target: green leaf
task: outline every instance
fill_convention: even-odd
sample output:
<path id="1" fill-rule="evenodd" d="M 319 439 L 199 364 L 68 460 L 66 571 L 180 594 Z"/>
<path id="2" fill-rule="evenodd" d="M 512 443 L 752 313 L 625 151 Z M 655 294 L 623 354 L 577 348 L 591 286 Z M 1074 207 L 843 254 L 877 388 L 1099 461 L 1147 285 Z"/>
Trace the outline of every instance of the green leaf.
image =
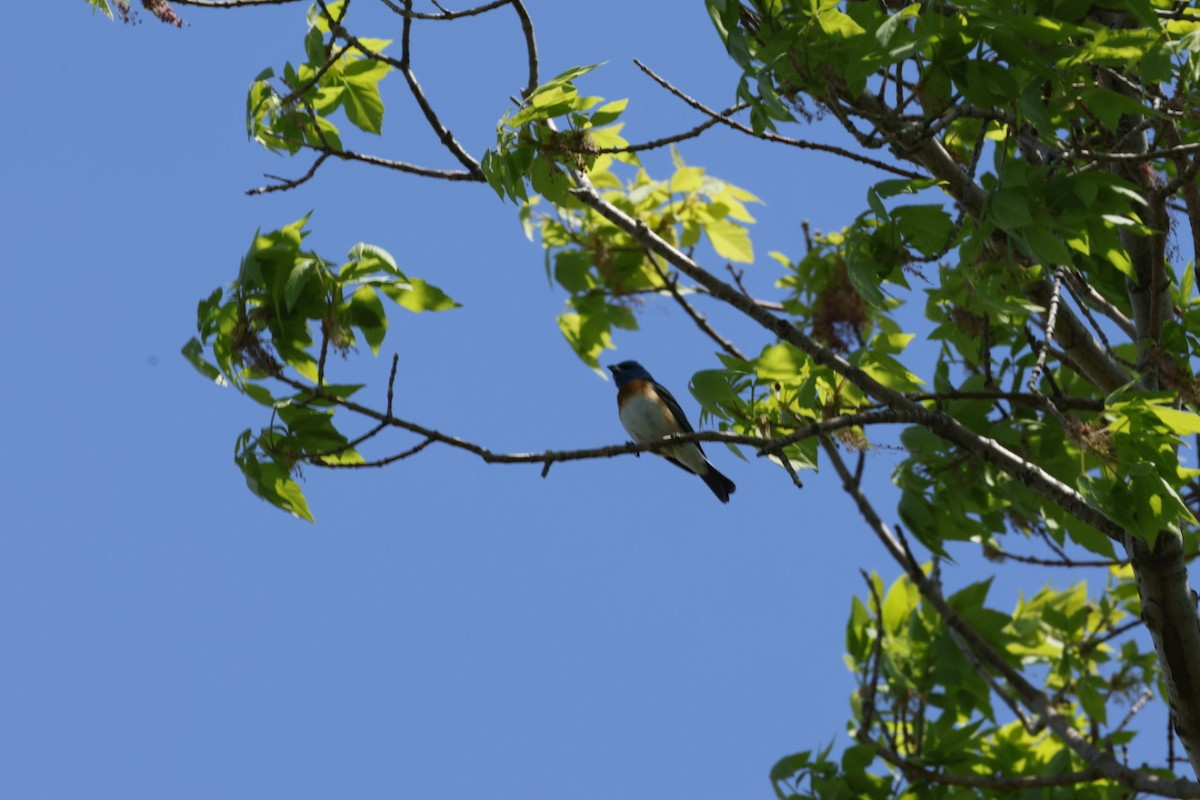
<path id="1" fill-rule="evenodd" d="M 303 259 L 296 262 L 291 271 L 286 282 L 284 296 L 286 309 L 290 312 L 294 307 L 297 300 L 318 268 L 314 259 Z"/>
<path id="2" fill-rule="evenodd" d="M 100 11 L 105 14 L 110 21 L 114 20 L 114 16 L 107 0 L 87 0 L 93 6 L 93 13 L 96 11 Z"/>
<path id="3" fill-rule="evenodd" d="M 382 292 L 402 307 L 414 312 L 447 310 L 459 307 L 460 304 L 454 301 L 440 289 L 417 278 L 410 278 L 405 285 L 395 284 L 386 284 L 379 287 Z"/>
<path id="4" fill-rule="evenodd" d="M 270 408 L 274 408 L 276 404 L 276 400 L 266 387 L 256 384 L 248 382 L 244 382 L 240 386 L 241 391 L 256 402 Z"/>
<path id="5" fill-rule="evenodd" d="M 887 17 L 883 23 L 876 29 L 875 36 L 876 41 L 882 48 L 889 48 L 893 38 L 900 32 L 907 30 L 906 25 L 909 20 L 918 15 L 921 8 L 920 4 L 913 4 Z"/>
<path id="6" fill-rule="evenodd" d="M 818 15 L 817 21 L 823 31 L 832 36 L 844 38 L 848 38 L 864 34 L 865 30 L 848 15 L 835 8 L 827 8 Z"/>
<path id="7" fill-rule="evenodd" d="M 787 756 L 777 761 L 770 771 L 770 780 L 774 783 L 779 783 L 790 780 L 795 776 L 806 771 L 811 763 L 811 750 Z"/>
<path id="8" fill-rule="evenodd" d="M 326 51 L 323 32 L 318 28 L 312 26 L 305 37 L 305 52 L 310 64 L 316 67 L 320 67 L 326 65 Z"/>
<path id="9" fill-rule="evenodd" d="M 730 380 L 732 374 L 727 370 L 704 370 L 694 374 L 689 384 L 689 390 L 702 407 L 703 412 L 718 418 L 726 416 L 726 409 L 737 408 L 742 405 L 740 397 Z"/>
<path id="10" fill-rule="evenodd" d="M 767 381 L 778 381 L 787 385 L 798 385 L 809 373 L 811 361 L 807 355 L 791 344 L 783 343 L 766 347 L 755 362 L 758 377 Z"/>
<path id="11" fill-rule="evenodd" d="M 953 220 L 941 205 L 904 205 L 890 212 L 905 240 L 924 254 L 931 255 L 942 251 L 948 243 L 954 228 Z"/>
<path id="12" fill-rule="evenodd" d="M 274 504 L 298 518 L 310 522 L 315 522 L 299 484 L 289 476 L 278 474 L 273 470 L 263 475 L 264 480 L 274 480 L 271 500 Z"/>
<path id="13" fill-rule="evenodd" d="M 378 246 L 360 242 L 352 247 L 347 256 L 350 263 L 343 267 L 339 277 L 345 280 L 377 272 L 382 272 L 403 279 L 405 274 L 398 268 L 395 258 L 388 251 Z"/>
<path id="14" fill-rule="evenodd" d="M 1060 238 L 1053 231 L 1040 224 L 1030 226 L 1023 231 L 1024 237 L 1034 258 L 1041 264 L 1052 266 L 1072 264 L 1072 257 L 1070 251 Z"/>
<path id="15" fill-rule="evenodd" d="M 193 337 L 185 344 L 181 350 L 182 355 L 204 376 L 220 385 L 225 385 L 225 380 L 220 371 L 202 357 L 204 349 L 200 341 Z"/>
<path id="16" fill-rule="evenodd" d="M 324 33 L 329 33 L 329 20 L 342 19 L 344 12 L 345 0 L 336 0 L 336 2 L 329 2 L 324 5 L 324 9 L 315 3 L 310 7 L 306 17 L 306 23 L 308 27 L 317 29 Z M 323 10 L 328 10 L 328 18 Z"/>
<path id="17" fill-rule="evenodd" d="M 373 355 L 378 355 L 379 349 L 385 337 L 388 324 L 382 303 L 373 288 L 369 286 L 362 286 L 352 296 L 349 303 L 349 315 L 352 323 L 361 330 L 370 347 Z"/>
<path id="18" fill-rule="evenodd" d="M 605 104 L 594 111 L 590 117 L 590 123 L 592 127 L 598 127 L 612 123 L 618 118 L 625 109 L 628 103 L 628 99 L 618 99 Z"/>
<path id="19" fill-rule="evenodd" d="M 747 229 L 728 218 L 705 220 L 701 224 L 717 254 L 722 257 L 737 263 L 750 263 L 754 261 L 752 245 Z"/>
<path id="20" fill-rule="evenodd" d="M 344 91 L 341 97 L 344 110 L 351 123 L 367 133 L 381 134 L 384 107 L 379 91 L 378 81 L 391 69 L 389 65 L 367 59 L 363 59 L 352 63 L 343 70 L 341 78 Z"/>
<path id="21" fill-rule="evenodd" d="M 933 179 L 904 179 L 892 179 L 881 181 L 873 185 L 872 190 L 879 198 L 889 198 L 901 194 L 911 194 L 937 185 L 937 181 Z"/>
<path id="22" fill-rule="evenodd" d="M 237 462 L 242 471 L 248 487 L 254 494 L 275 506 L 301 519 L 313 522 L 314 520 L 299 485 L 291 478 L 290 471 L 282 465 L 274 461 L 260 462 L 252 451 L 238 455 Z M 250 432 L 246 431 L 239 440 L 239 444 L 246 440 Z"/>
<path id="23" fill-rule="evenodd" d="M 1033 220 L 1027 197 L 1024 193 L 1014 189 L 998 189 L 989 196 L 987 207 L 987 212 L 991 219 L 1000 227 L 1006 230 L 1015 230 L 1030 224 Z"/>
<path id="24" fill-rule="evenodd" d="M 563 250 L 554 254 L 554 279 L 571 294 L 578 294 L 592 287 L 592 281 L 588 275 L 592 265 L 591 259 L 588 253 L 578 250 Z"/>
<path id="25" fill-rule="evenodd" d="M 1159 405 L 1148 405 L 1147 409 L 1155 416 L 1164 423 L 1170 432 L 1178 436 L 1186 436 L 1200 434 L 1200 415 L 1191 412 Z"/>
<path id="26" fill-rule="evenodd" d="M 614 327 L 636 330 L 637 320 L 625 306 L 609 303 L 602 297 L 594 295 L 572 297 L 567 304 L 575 311 L 564 313 L 558 317 L 560 330 L 572 348 L 582 360 L 600 374 L 605 375 L 599 368 L 598 356 L 606 349 L 614 349 L 611 333 Z"/>
<path id="27" fill-rule="evenodd" d="M 1093 85 L 1082 90 L 1080 94 L 1080 98 L 1090 112 L 1096 116 L 1105 128 L 1111 131 L 1116 131 L 1122 117 L 1126 115 L 1146 115 L 1147 109 L 1135 99 L 1119 92 Z"/>
<path id="28" fill-rule="evenodd" d="M 883 599 L 882 608 L 882 614 L 884 629 L 890 632 L 898 631 L 908 620 L 909 616 L 916 607 L 919 600 L 919 593 L 915 585 L 904 577 L 895 581 Z"/>

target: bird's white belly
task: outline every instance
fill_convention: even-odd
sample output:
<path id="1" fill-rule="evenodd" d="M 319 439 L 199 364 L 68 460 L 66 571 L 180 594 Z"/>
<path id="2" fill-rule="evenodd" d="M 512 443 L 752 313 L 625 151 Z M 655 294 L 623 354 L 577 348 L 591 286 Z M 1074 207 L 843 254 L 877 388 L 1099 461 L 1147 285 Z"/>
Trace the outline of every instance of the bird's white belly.
<path id="1" fill-rule="evenodd" d="M 643 395 L 635 395 L 627 400 L 620 409 L 619 416 L 623 426 L 635 442 L 642 443 L 652 442 L 680 431 L 673 422 L 669 410 L 663 405 Z M 694 472 L 701 473 L 706 471 L 706 460 L 695 443 L 688 443 L 661 450 L 661 454 L 673 457 Z"/>
<path id="2" fill-rule="evenodd" d="M 644 443 L 659 439 L 672 433 L 677 429 L 670 419 L 669 412 L 663 405 L 652 400 L 644 395 L 635 395 L 627 400 L 620 409 L 619 416 L 624 428 L 637 443 Z"/>

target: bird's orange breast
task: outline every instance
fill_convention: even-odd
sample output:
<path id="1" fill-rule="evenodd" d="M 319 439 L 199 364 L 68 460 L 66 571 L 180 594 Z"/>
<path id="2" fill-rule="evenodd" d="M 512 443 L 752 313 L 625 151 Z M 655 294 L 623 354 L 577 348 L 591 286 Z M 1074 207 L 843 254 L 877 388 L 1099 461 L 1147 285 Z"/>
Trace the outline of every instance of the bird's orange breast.
<path id="1" fill-rule="evenodd" d="M 641 379 L 635 379 L 629 381 L 619 388 L 617 398 L 618 408 L 622 406 L 630 399 L 637 396 L 653 396 L 656 394 L 653 389 L 652 383 Z"/>

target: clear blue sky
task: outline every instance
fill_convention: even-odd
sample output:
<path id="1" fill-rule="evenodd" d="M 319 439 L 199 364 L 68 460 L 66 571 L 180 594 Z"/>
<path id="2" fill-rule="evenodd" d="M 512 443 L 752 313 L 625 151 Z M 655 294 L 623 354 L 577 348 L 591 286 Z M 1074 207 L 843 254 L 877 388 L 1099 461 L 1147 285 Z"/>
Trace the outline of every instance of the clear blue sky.
<path id="1" fill-rule="evenodd" d="M 267 422 L 258 406 L 205 382 L 179 355 L 201 297 L 231 279 L 255 229 L 279 227 L 313 209 L 311 244 L 334 259 L 362 239 L 391 249 L 406 270 L 440 285 L 464 306 L 442 315 L 395 315 L 383 357 L 332 363 L 333 374 L 384 383 L 390 353 L 400 353 L 396 413 L 501 451 L 623 443 L 612 387 L 575 359 L 554 325 L 564 297 L 546 284 L 540 249 L 524 239 L 514 212 L 484 186 L 441 184 L 332 161 L 302 190 L 252 199 L 242 194 L 266 173 L 300 175 L 308 162 L 275 157 L 245 139 L 245 88 L 261 69 L 302 55 L 303 4 L 228 12 L 179 7 L 190 27 L 112 24 L 74 0 L 22 4 L 19 28 L 0 51 L 3 108 L 0 201 L 9 280 L 3 316 L 0 516 L 0 796 L 15 798 L 522 798 L 770 797 L 767 772 L 777 757 L 844 738 L 851 680 L 842 660 L 844 625 L 860 567 L 896 574 L 829 475 L 809 475 L 802 493 L 766 462 L 710 451 L 740 488 L 724 507 L 695 479 L 649 456 L 557 465 L 545 480 L 535 467 L 490 465 L 439 447 L 381 472 L 305 473 L 315 526 L 292 519 L 250 495 L 231 459 L 236 434 Z M 714 106 L 730 103 L 736 78 L 700 3 L 530 1 L 546 78 L 579 63 L 610 62 L 582 84 L 588 93 L 631 98 L 626 136 L 639 141 L 692 127 L 699 119 L 636 72 L 636 56 Z M 762 196 L 750 285 L 767 294 L 777 274 L 767 251 L 801 252 L 800 220 L 826 230 L 848 223 L 861 208 L 872 172 L 825 155 L 777 149 L 717 132 L 681 148 L 683 157 Z M 431 98 L 468 149 L 480 156 L 524 74 L 517 26 L 507 10 L 488 19 L 418 29 L 414 65 Z M 687 379 L 713 363 L 712 346 L 668 301 L 647 303 L 640 333 L 619 335 L 617 357 L 640 359 L 696 414 Z M 393 76 L 385 80 L 385 139 L 353 142 L 364 150 L 450 168 Z M 753 353 L 767 340 L 708 306 L 717 325 Z M 884 484 L 897 455 L 884 449 L 869 459 L 874 482 Z M 355 32 L 386 38 L 396 30 L 367 24 Z M 386 443 L 393 452 L 414 443 L 397 436 Z M 837 133 L 821 125 L 812 137 L 832 141 Z"/>

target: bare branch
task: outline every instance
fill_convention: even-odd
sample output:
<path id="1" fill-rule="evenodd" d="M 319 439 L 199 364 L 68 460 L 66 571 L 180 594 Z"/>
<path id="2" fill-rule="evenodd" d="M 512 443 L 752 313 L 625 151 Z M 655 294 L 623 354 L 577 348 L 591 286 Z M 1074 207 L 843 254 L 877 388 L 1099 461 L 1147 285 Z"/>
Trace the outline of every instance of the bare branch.
<path id="1" fill-rule="evenodd" d="M 246 190 L 245 194 L 253 196 L 278 191 L 286 191 L 297 187 L 305 183 L 313 177 L 318 169 L 331 154 L 330 152 L 321 152 L 307 171 L 301 177 L 294 179 L 287 179 L 268 174 L 264 176 L 278 181 L 278 183 Z"/>
<path id="2" fill-rule="evenodd" d="M 663 282 L 670 294 L 696 324 L 704 334 L 710 338 L 720 347 L 731 355 L 743 361 L 748 361 L 747 357 L 730 341 L 721 335 L 711 326 L 706 317 L 698 312 L 682 295 L 678 290 L 676 284 L 676 278 L 667 274 L 654 254 L 647 251 L 646 256 Z"/>
<path id="3" fill-rule="evenodd" d="M 345 150 L 338 150 L 328 147 L 304 143 L 303 146 L 316 152 L 348 161 L 355 161 L 410 174 L 451 181 L 461 181 L 480 182 L 484 181 L 482 174 L 461 170 L 446 170 L 425 167 L 372 155 Z"/>
<path id="4" fill-rule="evenodd" d="M 472 180 L 483 181 L 484 177 L 478 162 L 470 156 L 440 119 L 425 95 L 410 66 L 411 54 L 411 15 L 403 18 L 401 41 L 401 59 L 396 59 L 369 48 L 342 26 L 331 22 L 331 27 L 337 35 L 364 55 L 374 60 L 391 65 L 403 75 L 410 89 L 410 93 L 421 109 L 426 120 L 442 144 L 466 169 Z M 411 0 L 404 0 L 404 8 L 411 12 Z M 317 1 L 324 9 L 324 0 Z"/>
<path id="5" fill-rule="evenodd" d="M 526 85 L 521 92 L 522 99 L 526 99 L 532 94 L 539 84 L 539 61 L 535 35 L 532 20 L 522 0 L 512 0 L 512 5 L 519 18 L 526 44 L 528 73 Z"/>
<path id="6" fill-rule="evenodd" d="M 435 2 L 441 13 L 435 14 L 411 11 L 411 3 L 406 3 L 404 9 L 393 0 L 380 0 L 394 12 L 407 20 L 411 19 L 429 21 L 450 21 L 484 14 L 507 5 L 512 5 L 519 18 L 526 44 L 528 68 L 528 75 L 526 85 L 521 93 L 522 98 L 528 97 L 538 85 L 538 56 L 532 21 L 522 0 L 498 0 L 456 12 L 448 10 Z"/>
<path id="7" fill-rule="evenodd" d="M 280 5 L 294 3 L 302 0 L 169 0 L 175 4 L 180 5 L 219 9 L 238 8 L 263 5 Z"/>
<path id="8" fill-rule="evenodd" d="M 1051 567 L 1076 568 L 1110 568 L 1120 566 L 1126 562 L 1112 559 L 1080 560 L 1066 558 L 1048 559 L 1011 553 L 1006 551 L 989 551 L 986 557 L 998 560 L 1009 560 L 1032 565 Z"/>
<path id="9" fill-rule="evenodd" d="M 697 137 L 705 131 L 721 122 L 720 118 L 713 117 L 687 131 L 681 133 L 655 139 L 642 143 L 620 146 L 597 148 L 591 148 L 588 153 L 601 154 L 624 153 L 633 153 L 651 150 Z M 746 107 L 743 102 L 718 113 L 723 116 Z"/>
<path id="10" fill-rule="evenodd" d="M 447 10 L 442 6 L 435 3 L 442 13 L 435 14 L 413 11 L 409 8 L 402 8 L 392 0 L 380 0 L 398 15 L 407 18 L 432 21 L 450 21 L 483 14 L 512 3 L 514 0 L 497 0 L 478 6 L 455 12 Z"/>
<path id="11" fill-rule="evenodd" d="M 774 455 L 787 446 L 804 439 L 850 427 L 874 424 L 889 424 L 905 421 L 903 413 L 888 409 L 860 414 L 848 414 L 815 422 L 787 436 L 774 439 L 719 431 L 704 431 L 676 434 L 651 443 L 635 443 L 559 451 L 550 450 L 528 453 L 500 453 L 478 444 L 393 415 L 391 409 L 394 370 L 389 380 L 388 411 L 384 413 L 328 392 L 324 388 L 293 379 L 281 373 L 271 375 L 277 380 L 309 396 L 317 398 L 388 426 L 415 433 L 432 441 L 474 454 L 487 463 L 539 464 L 613 457 L 644 452 L 656 453 L 681 443 L 692 442 L 716 442 L 748 446 L 758 450 L 760 456 Z M 336 449 L 314 455 L 332 455 L 341 450 Z"/>
<path id="12" fill-rule="evenodd" d="M 682 100 L 690 106 L 720 123 L 756 138 L 800 148 L 821 151 L 844 157 L 900 176 L 915 179 L 921 179 L 927 177 L 839 147 L 781 136 L 769 131 L 757 133 L 750 127 L 731 119 L 690 97 L 635 58 L 634 63 L 647 75 L 665 89 Z"/>
<path id="13" fill-rule="evenodd" d="M 1184 144 L 1164 149 L 1141 152 L 1108 152 L 1085 149 L 1077 149 L 1066 154 L 1069 159 L 1088 159 L 1093 161 L 1110 162 L 1136 163 L 1164 159 L 1171 159 L 1193 154 L 1200 153 L 1200 143 L 1194 144 Z"/>

